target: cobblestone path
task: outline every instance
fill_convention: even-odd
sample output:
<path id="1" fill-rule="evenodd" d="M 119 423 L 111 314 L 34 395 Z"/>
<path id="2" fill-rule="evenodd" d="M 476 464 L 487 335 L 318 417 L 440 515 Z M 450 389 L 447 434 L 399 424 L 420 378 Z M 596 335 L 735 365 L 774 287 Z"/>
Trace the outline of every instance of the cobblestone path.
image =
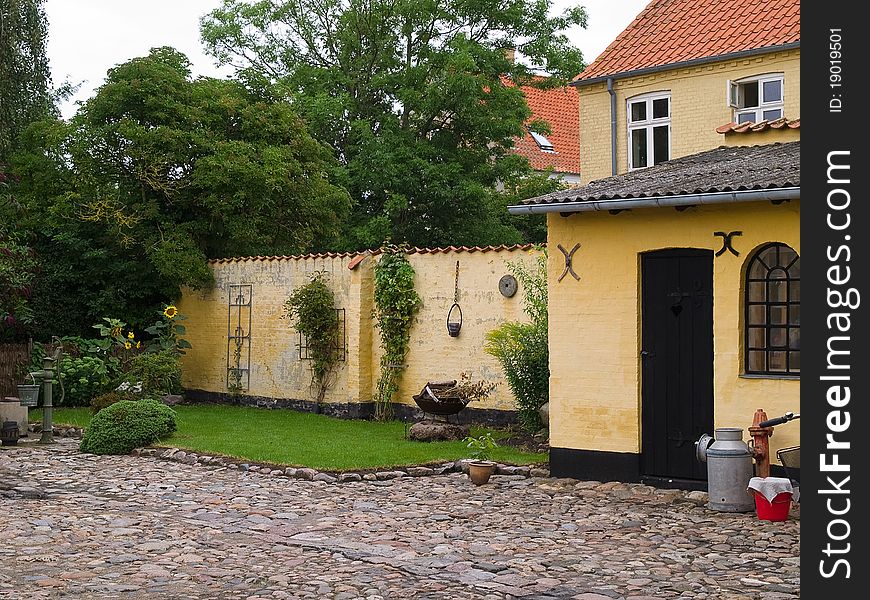
<path id="1" fill-rule="evenodd" d="M 3 447 L 0 458 L 0 598 L 146 599 L 155 600 L 316 598 L 321 599 L 509 599 L 646 600 L 676 598 L 719 600 L 775 600 L 799 598 L 799 515 L 782 522 L 759 521 L 754 514 L 717 513 L 705 507 L 703 494 L 623 484 L 502 475 L 477 488 L 461 473 L 344 483 L 309 481 L 230 468 L 191 465 L 148 457 L 100 457 L 78 453 L 74 440 L 62 440 L 56 445 Z"/>

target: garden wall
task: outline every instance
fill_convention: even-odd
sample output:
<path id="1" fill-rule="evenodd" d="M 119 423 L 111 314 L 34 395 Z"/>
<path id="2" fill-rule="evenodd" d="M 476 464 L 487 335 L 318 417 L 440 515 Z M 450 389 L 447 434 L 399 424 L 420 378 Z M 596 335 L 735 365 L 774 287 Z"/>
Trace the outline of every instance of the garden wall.
<path id="1" fill-rule="evenodd" d="M 31 347 L 30 342 L 11 342 L 0 344 L 0 398 L 18 396 L 17 385 L 23 382 L 26 368 L 30 361 Z"/>
<path id="2" fill-rule="evenodd" d="M 308 282 L 312 272 L 324 271 L 342 318 L 344 357 L 324 401 L 323 412 L 361 418 L 373 414 L 372 398 L 380 370 L 379 334 L 373 323 L 373 283 L 377 252 L 273 257 L 252 257 L 215 260 L 210 263 L 217 284 L 209 290 L 184 290 L 178 309 L 186 316 L 187 338 L 193 346 L 184 357 L 184 386 L 192 399 L 228 401 L 265 406 L 280 406 L 312 410 L 314 406 L 309 364 L 299 335 L 284 316 L 284 303 L 295 288 Z M 524 320 L 522 290 L 508 298 L 499 291 L 499 280 L 509 273 L 507 262 L 517 261 L 531 266 L 540 251 L 528 246 L 476 248 L 412 249 L 407 256 L 416 271 L 415 286 L 423 304 L 415 317 L 401 387 L 395 399 L 398 404 L 416 408 L 412 397 L 430 380 L 458 379 L 463 370 L 472 373 L 474 378 L 503 382 L 487 400 L 473 403 L 464 413 L 484 412 L 489 420 L 510 420 L 516 405 L 497 361 L 482 350 L 486 333 L 507 320 Z M 459 266 L 458 300 L 462 313 L 462 328 L 455 338 L 447 332 L 447 316 L 454 302 L 457 262 Z M 235 390 L 227 371 L 243 373 L 240 389 Z"/>

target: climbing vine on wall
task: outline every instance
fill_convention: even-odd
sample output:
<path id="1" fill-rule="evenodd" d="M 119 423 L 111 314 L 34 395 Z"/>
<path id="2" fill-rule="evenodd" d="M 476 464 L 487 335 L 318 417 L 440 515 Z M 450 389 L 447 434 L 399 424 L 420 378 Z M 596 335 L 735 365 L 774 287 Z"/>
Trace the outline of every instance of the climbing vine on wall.
<path id="1" fill-rule="evenodd" d="M 393 415 L 392 399 L 399 387 L 405 356 L 409 347 L 411 326 L 415 315 L 421 304 L 421 300 L 414 288 L 415 271 L 407 259 L 404 247 L 387 244 L 382 250 L 382 255 L 374 269 L 374 277 L 375 323 L 379 330 L 383 354 L 380 361 L 380 373 L 375 394 L 375 415 L 378 420 L 389 420 Z"/>
<path id="2" fill-rule="evenodd" d="M 315 391 L 315 398 L 318 406 L 323 402 L 340 356 L 339 348 L 337 344 L 339 331 L 339 320 L 334 304 L 334 295 L 324 280 L 326 275 L 322 270 L 312 273 L 310 281 L 293 291 L 284 304 L 286 317 L 292 321 L 295 328 L 305 337 L 308 355 L 312 361 L 312 387 Z"/>

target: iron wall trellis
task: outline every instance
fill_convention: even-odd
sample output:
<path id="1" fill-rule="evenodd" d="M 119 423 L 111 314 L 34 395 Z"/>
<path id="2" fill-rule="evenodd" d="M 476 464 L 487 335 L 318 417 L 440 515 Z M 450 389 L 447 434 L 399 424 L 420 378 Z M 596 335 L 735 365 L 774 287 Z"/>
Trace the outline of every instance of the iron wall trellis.
<path id="1" fill-rule="evenodd" d="M 251 333 L 252 325 L 252 284 L 247 284 L 229 285 L 228 308 L 226 379 L 227 390 L 236 392 L 245 391 L 250 388 Z"/>
<path id="2" fill-rule="evenodd" d="M 341 308 L 335 309 L 338 321 L 338 326 L 337 335 L 333 345 L 334 349 L 337 353 L 339 361 L 345 361 L 347 353 L 345 309 Z M 309 348 L 307 344 L 307 340 L 303 334 L 299 332 L 299 339 L 298 344 L 300 359 L 305 360 L 309 360 L 313 359 L 309 352 Z"/>

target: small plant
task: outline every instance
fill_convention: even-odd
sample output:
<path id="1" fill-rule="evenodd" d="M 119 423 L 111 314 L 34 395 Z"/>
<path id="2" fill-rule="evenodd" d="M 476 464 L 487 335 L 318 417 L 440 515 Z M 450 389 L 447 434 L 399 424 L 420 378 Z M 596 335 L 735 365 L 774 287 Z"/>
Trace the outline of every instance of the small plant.
<path id="1" fill-rule="evenodd" d="M 130 359 L 128 367 L 124 374 L 124 378 L 134 384 L 142 382 L 142 391 L 150 395 L 159 396 L 179 392 L 181 388 L 181 368 L 178 354 L 169 349 L 157 352 L 139 354 Z"/>
<path id="2" fill-rule="evenodd" d="M 63 405 L 68 406 L 88 406 L 92 398 L 108 390 L 111 386 L 113 374 L 108 363 L 98 356 L 90 356 L 86 355 L 76 358 L 64 357 L 59 364 L 58 373 L 63 383 L 64 394 Z"/>
<path id="3" fill-rule="evenodd" d="M 491 452 L 499 446 L 493 438 L 491 433 L 488 432 L 475 437 L 469 436 L 463 440 L 471 451 L 470 454 L 471 458 L 478 461 L 491 461 Z"/>
<path id="4" fill-rule="evenodd" d="M 172 351 L 180 355 L 185 353 L 185 349 L 191 348 L 190 343 L 182 337 L 186 332 L 185 326 L 180 322 L 187 318 L 180 314 L 177 308 L 173 305 L 169 305 L 157 313 L 162 317 L 144 331 L 154 336 L 145 343 L 145 352 L 153 352 Z"/>
<path id="5" fill-rule="evenodd" d="M 90 403 L 92 413 L 95 414 L 101 410 L 118 402 L 126 400 L 135 400 L 135 394 L 128 391 L 119 391 L 115 390 L 101 394 L 93 398 Z"/>
<path id="6" fill-rule="evenodd" d="M 152 444 L 176 431 L 176 414 L 173 409 L 153 400 L 123 400 L 110 405 L 95 414 L 86 429 L 80 445 L 80 451 L 88 453 L 102 455 L 110 454 L 115 455 L 127 454 L 136 448 Z"/>
<path id="7" fill-rule="evenodd" d="M 465 371 L 460 374 L 460 378 L 457 384 L 452 387 L 442 389 L 440 393 L 442 397 L 460 397 L 466 404 L 473 401 L 480 401 L 486 399 L 498 386 L 501 382 L 491 382 L 483 380 L 472 382 L 472 373 Z M 434 399 L 438 402 L 438 397 Z"/>

